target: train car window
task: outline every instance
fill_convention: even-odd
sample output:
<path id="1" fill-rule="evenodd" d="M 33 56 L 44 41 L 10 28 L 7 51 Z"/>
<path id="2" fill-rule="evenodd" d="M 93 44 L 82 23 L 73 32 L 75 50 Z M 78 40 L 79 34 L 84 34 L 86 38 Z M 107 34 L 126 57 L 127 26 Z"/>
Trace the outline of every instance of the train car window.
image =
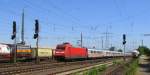
<path id="1" fill-rule="evenodd" d="M 99 51 L 96 52 L 99 53 Z"/>
<path id="2" fill-rule="evenodd" d="M 92 51 L 89 52 L 92 53 Z"/>

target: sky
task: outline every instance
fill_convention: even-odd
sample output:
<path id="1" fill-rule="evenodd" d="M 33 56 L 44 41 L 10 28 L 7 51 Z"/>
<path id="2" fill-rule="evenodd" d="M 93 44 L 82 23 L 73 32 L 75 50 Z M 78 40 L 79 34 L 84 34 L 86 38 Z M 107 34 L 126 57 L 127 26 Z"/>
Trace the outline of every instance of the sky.
<path id="1" fill-rule="evenodd" d="M 126 46 L 127 50 L 132 50 L 136 48 L 140 45 L 141 45 L 141 40 L 143 40 L 145 45 L 149 47 L 150 47 L 150 36 L 143 36 L 143 34 L 149 34 L 150 32 L 149 27 L 150 29 L 150 1 L 148 0 L 0 0 L 0 10 L 1 8 L 0 17 L 0 31 L 1 29 L 0 36 L 1 34 L 0 41 L 2 43 L 13 43 L 13 40 L 10 39 L 12 34 L 12 22 L 15 21 L 17 22 L 17 39 L 18 43 L 20 41 L 21 21 L 21 15 L 24 8 L 25 18 L 25 39 L 26 43 L 32 46 L 35 46 L 36 39 L 33 39 L 34 29 L 35 19 L 39 19 L 40 29 L 39 46 L 42 47 L 50 47 L 55 48 L 56 45 L 65 42 L 69 42 L 75 46 L 77 46 L 77 41 L 81 39 L 80 38 L 81 32 L 83 36 L 83 45 L 86 47 L 91 48 L 95 46 L 96 48 L 101 49 L 102 49 L 102 39 L 103 41 L 103 49 L 113 46 L 114 46 L 119 49 L 119 48 L 123 48 L 122 43 L 122 34 L 126 34 L 127 41 Z M 108 33 L 107 36 L 108 36 L 106 41 L 106 34 L 104 33 Z"/>

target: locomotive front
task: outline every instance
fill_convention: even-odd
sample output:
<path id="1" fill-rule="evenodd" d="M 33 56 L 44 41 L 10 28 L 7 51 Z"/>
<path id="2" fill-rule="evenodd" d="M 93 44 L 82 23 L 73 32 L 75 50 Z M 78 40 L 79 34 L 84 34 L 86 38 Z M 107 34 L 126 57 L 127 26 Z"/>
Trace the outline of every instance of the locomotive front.
<path id="1" fill-rule="evenodd" d="M 63 45 L 57 45 L 56 49 L 54 51 L 54 58 L 57 60 L 61 60 L 65 59 L 65 45 L 61 44 Z"/>

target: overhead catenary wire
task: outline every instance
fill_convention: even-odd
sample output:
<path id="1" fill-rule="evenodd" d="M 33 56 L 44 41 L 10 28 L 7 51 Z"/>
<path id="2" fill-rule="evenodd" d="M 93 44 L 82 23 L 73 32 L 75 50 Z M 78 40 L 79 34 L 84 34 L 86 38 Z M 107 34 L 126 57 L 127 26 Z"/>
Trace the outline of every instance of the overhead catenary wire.
<path id="1" fill-rule="evenodd" d="M 28 0 L 24 0 L 24 2 L 25 2 L 31 6 L 32 7 L 36 6 L 42 10 L 47 11 L 49 13 L 55 12 L 53 14 L 56 16 L 61 17 L 57 14 L 58 13 L 51 10 L 50 9 L 43 6 L 40 6 L 40 5 L 36 3 L 32 3 L 29 1 Z M 70 21 L 76 24 L 79 24 L 80 26 L 80 23 L 72 17 L 71 17 Z M 38 7 L 39 6 L 41 7 Z M 56 7 L 55 6 L 55 8 L 56 8 Z M 58 7 L 57 8 L 58 10 Z M 60 9 L 60 8 L 59 7 L 59 9 Z M 73 20 L 72 21 L 72 19 L 73 19 Z"/>
<path id="2" fill-rule="evenodd" d="M 55 5 L 51 0 L 49 0 L 50 6 L 51 6 L 61 12 L 65 15 L 70 17 L 76 21 L 79 22 L 81 21 L 79 19 L 68 12 L 65 11 L 61 8 L 57 6 L 56 7 L 56 3 Z"/>

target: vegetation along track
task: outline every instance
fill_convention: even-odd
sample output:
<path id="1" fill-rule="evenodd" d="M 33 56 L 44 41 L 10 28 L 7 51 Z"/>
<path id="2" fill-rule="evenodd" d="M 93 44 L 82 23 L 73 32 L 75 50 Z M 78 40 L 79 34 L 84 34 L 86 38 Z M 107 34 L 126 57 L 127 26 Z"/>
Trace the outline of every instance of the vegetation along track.
<path id="1" fill-rule="evenodd" d="M 124 62 L 116 63 L 108 68 L 109 69 L 105 69 L 107 70 L 101 74 L 104 75 L 125 75 L 125 68 L 124 70 L 125 65 L 130 63 L 133 59 L 129 59 Z"/>

